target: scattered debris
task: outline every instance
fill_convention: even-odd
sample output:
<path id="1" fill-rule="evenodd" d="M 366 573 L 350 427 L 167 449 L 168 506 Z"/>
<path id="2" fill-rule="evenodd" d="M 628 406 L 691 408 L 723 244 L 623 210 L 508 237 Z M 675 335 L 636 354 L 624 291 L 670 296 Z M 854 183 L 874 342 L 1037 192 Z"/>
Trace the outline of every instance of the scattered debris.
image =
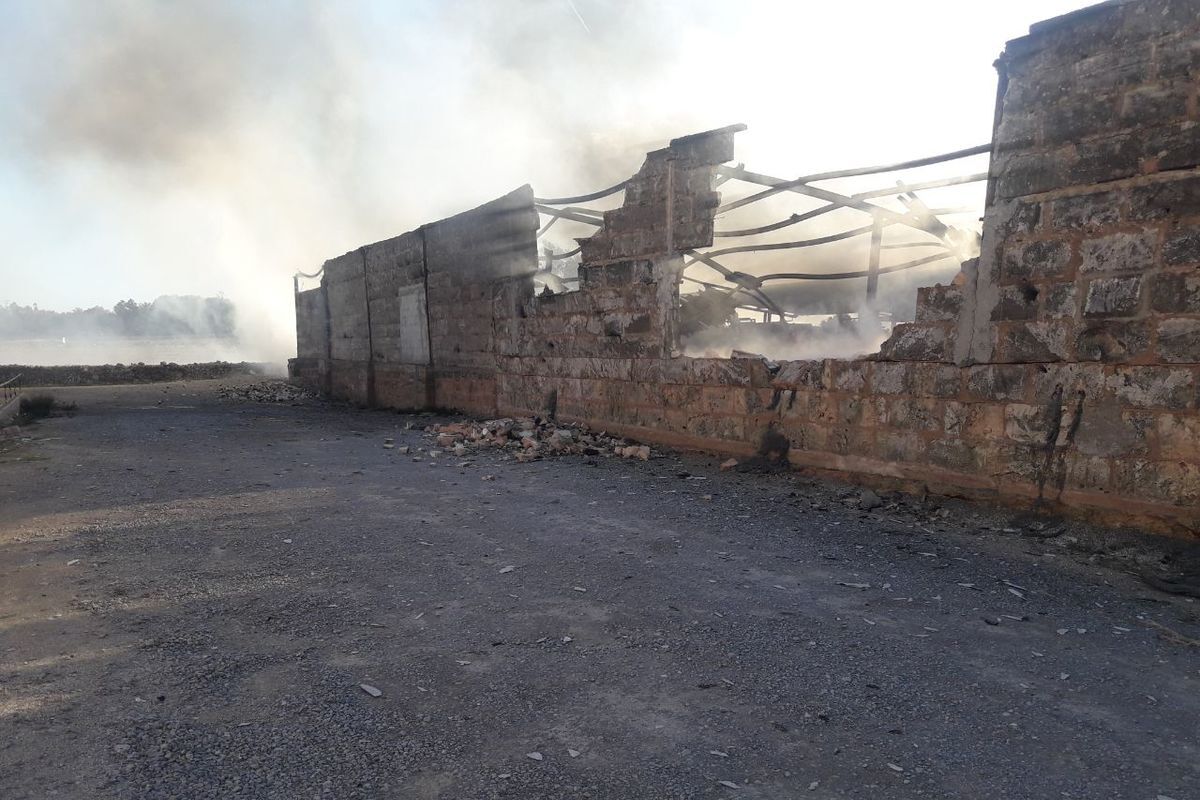
<path id="1" fill-rule="evenodd" d="M 504 418 L 482 421 L 466 421 L 432 426 L 425 431 L 434 436 L 438 447 L 453 449 L 456 455 L 463 456 L 473 448 L 500 448 L 513 451 L 516 460 L 524 462 L 555 455 L 613 456 L 649 460 L 653 452 L 648 446 L 632 444 L 602 432 L 596 433 L 581 425 L 566 426 L 535 418 Z"/>
<path id="2" fill-rule="evenodd" d="M 738 459 L 730 458 L 720 464 L 720 470 L 725 471 L 735 468 L 739 463 Z"/>
<path id="3" fill-rule="evenodd" d="M 506 574 L 511 572 L 515 570 L 515 565 L 508 565 L 499 570 L 499 574 Z"/>
<path id="4" fill-rule="evenodd" d="M 378 698 L 382 696 L 382 691 L 374 686 L 364 683 L 359 685 L 359 688 L 373 698 Z"/>
<path id="5" fill-rule="evenodd" d="M 526 753 L 526 757 L 532 760 L 538 761 L 542 761 L 544 758 L 543 754 L 537 751 Z"/>
<path id="6" fill-rule="evenodd" d="M 239 400 L 264 403 L 265 402 L 298 404 L 303 401 L 314 400 L 319 396 L 308 390 L 282 380 L 268 380 L 257 383 L 237 386 L 222 386 L 218 388 L 218 397 L 229 400 Z"/>
<path id="7" fill-rule="evenodd" d="M 900 773 L 904 772 L 904 768 L 894 763 L 889 762 L 885 765 L 893 771 Z"/>
<path id="8" fill-rule="evenodd" d="M 568 755 L 572 758 L 576 758 L 581 755 L 581 751 L 575 750 L 576 749 L 567 748 Z"/>
<path id="9" fill-rule="evenodd" d="M 741 787 L 736 783 L 731 781 L 725 780 L 718 780 L 718 784 L 727 788 L 734 789 L 740 789 Z"/>
<path id="10" fill-rule="evenodd" d="M 872 510 L 883 506 L 883 500 L 872 490 L 866 489 L 861 492 L 858 504 L 860 509 L 865 510 Z"/>

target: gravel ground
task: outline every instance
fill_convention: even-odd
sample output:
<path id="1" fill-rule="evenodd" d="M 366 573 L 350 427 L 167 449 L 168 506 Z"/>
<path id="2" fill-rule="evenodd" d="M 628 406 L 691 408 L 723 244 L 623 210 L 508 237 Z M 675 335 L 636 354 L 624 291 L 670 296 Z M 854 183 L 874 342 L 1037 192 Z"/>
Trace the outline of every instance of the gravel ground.
<path id="1" fill-rule="evenodd" d="M 210 382 L 55 390 L 80 409 L 0 443 L 0 798 L 972 798 L 1200 798 L 1200 653 L 1200 616 L 1189 598 L 1159 593 L 1127 573 L 1176 557 L 1132 535 L 1017 517 L 1010 511 L 892 496 L 871 512 L 860 510 L 858 489 L 797 477 L 720 471 L 712 457 L 658 453 L 649 461 L 574 456 L 517 464 L 498 450 L 430 459 L 423 427 L 438 418 L 236 399 Z"/>

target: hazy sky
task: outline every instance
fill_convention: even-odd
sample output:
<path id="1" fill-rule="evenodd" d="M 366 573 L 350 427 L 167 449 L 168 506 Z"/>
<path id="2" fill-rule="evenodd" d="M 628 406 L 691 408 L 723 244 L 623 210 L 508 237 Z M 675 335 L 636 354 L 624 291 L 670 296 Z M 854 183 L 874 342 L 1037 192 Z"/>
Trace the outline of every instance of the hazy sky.
<path id="1" fill-rule="evenodd" d="M 253 311 L 254 334 L 287 343 L 291 333 L 291 273 L 316 268 L 324 259 L 473 205 L 529 181 L 540 195 L 580 192 L 618 181 L 636 169 L 642 152 L 684 133 L 741 122 L 751 126 L 738 140 L 738 160 L 757 170 L 782 175 L 923 156 L 979 144 L 990 138 L 996 78 L 992 64 L 1006 40 L 1025 34 L 1030 23 L 1090 4 L 1079 0 L 845 0 L 838 2 L 738 0 L 572 0 L 346 0 L 342 2 L 86 0 L 0 0 L 0 300 L 64 309 L 169 293 L 226 294 Z"/>

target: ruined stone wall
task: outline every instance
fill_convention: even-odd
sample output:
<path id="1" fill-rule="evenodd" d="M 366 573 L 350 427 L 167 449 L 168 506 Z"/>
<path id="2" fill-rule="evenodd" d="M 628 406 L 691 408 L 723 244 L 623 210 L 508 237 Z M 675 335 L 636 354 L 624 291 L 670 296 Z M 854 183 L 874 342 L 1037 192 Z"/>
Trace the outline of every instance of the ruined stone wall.
<path id="1" fill-rule="evenodd" d="M 536 267 L 537 216 L 533 209 L 532 189 L 526 186 L 475 209 L 325 261 L 320 288 L 296 294 L 298 356 L 289 363 L 291 376 L 332 396 L 364 405 L 411 409 L 448 408 L 487 415 L 495 410 L 496 348 L 492 338 L 493 283 L 502 278 L 532 273 Z"/>
<path id="2" fill-rule="evenodd" d="M 536 237 L 538 225 L 531 187 L 525 186 L 474 210 L 425 226 L 430 339 L 434 372 L 434 406 L 486 415 L 496 413 L 497 348 L 493 336 L 493 284 L 505 278 L 534 272 L 537 262 Z"/>
<path id="3" fill-rule="evenodd" d="M 976 299 L 976 314 L 963 321 L 957 352 L 959 360 L 979 362 L 1193 363 L 1200 352 L 1200 287 L 1195 278 L 1200 256 L 1200 147 L 1197 108 L 1198 70 L 1200 66 L 1200 6 L 1179 0 L 1144 0 L 1096 7 L 1038 25 L 1028 37 L 1010 43 L 998 64 L 1001 79 L 983 254 L 968 290 Z"/>
<path id="4" fill-rule="evenodd" d="M 359 249 L 325 262 L 322 284 L 329 310 L 329 328 L 330 350 L 326 383 L 333 397 L 370 404 L 372 397 L 369 363 L 370 337 L 363 252 Z"/>
<path id="5" fill-rule="evenodd" d="M 423 230 L 418 230 L 368 246 L 365 251 L 367 292 L 371 330 L 370 338 L 374 404 L 402 408 L 419 408 L 428 405 L 430 398 L 430 352 L 426 296 Z"/>
<path id="6" fill-rule="evenodd" d="M 323 286 L 296 293 L 295 300 L 297 335 L 297 358 L 288 364 L 293 378 L 314 389 L 325 390 L 322 377 L 328 373 L 329 341 L 329 316 L 326 293 Z"/>
<path id="7" fill-rule="evenodd" d="M 711 187 L 715 165 L 733 159 L 734 128 L 685 137 L 650 155 L 628 186 L 623 207 L 605 213 L 603 229 L 583 243 L 580 290 L 560 295 L 534 295 L 535 217 L 527 187 L 475 211 L 423 228 L 432 389 L 425 405 L 485 414 L 546 414 L 654 442 L 778 460 L 871 483 L 1044 505 L 1181 534 L 1200 534 L 1200 145 L 1196 127 L 1200 45 L 1195 2 L 1141 1 L 1108 4 L 1035 27 L 1030 36 L 1010 44 L 1000 62 L 1001 78 L 982 255 L 951 285 L 921 289 L 914 322 L 899 326 L 878 354 L 863 359 L 783 362 L 773 371 L 763 359 L 696 359 L 677 356 L 676 311 L 682 252 L 710 244 L 718 197 Z M 356 372 L 337 379 L 339 358 L 363 366 L 362 336 L 375 329 L 352 311 L 354 262 L 327 264 L 326 284 L 331 324 L 334 383 L 355 392 Z"/>
<path id="8" fill-rule="evenodd" d="M 915 322 L 899 326 L 877 355 L 863 360 L 787 362 L 772 376 L 761 359 L 712 360 L 672 357 L 673 322 L 652 313 L 667 287 L 675 289 L 674 259 L 684 246 L 666 241 L 664 218 L 699 231 L 690 248 L 711 234 L 711 165 L 733 157 L 724 132 L 693 137 L 713 158 L 696 160 L 687 179 L 665 191 L 664 164 L 687 162 L 670 148 L 651 155 L 627 192 L 626 206 L 606 214 L 604 231 L 585 245 L 581 292 L 541 299 L 510 286 L 498 295 L 498 308 L 519 308 L 498 394 L 501 413 L 549 413 L 656 441 L 742 454 L 786 452 L 791 465 L 886 484 L 1044 504 L 1182 533 L 1200 532 L 1200 417 L 1198 413 L 1200 184 L 1184 142 L 1194 142 L 1200 39 L 1195 15 L 1180 14 L 1181 3 L 1135 2 L 1111 5 L 1041 26 L 1004 55 L 983 253 L 955 284 L 920 289 Z M 634 333 L 609 321 L 638 320 Z M 1138 147 L 1142 157 L 1125 161 L 1117 156 Z M 685 214 L 666 216 L 667 197 Z"/>

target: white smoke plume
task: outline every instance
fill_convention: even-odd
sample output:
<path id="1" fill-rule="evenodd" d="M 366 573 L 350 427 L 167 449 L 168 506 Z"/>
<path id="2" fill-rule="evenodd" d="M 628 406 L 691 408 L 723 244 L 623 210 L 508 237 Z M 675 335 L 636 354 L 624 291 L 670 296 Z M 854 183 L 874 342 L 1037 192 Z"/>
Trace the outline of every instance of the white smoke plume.
<path id="1" fill-rule="evenodd" d="M 879 3 L 868 27 L 852 5 L 821 7 L 754 0 L 732 5 L 722 0 L 455 0 L 373 4 L 294 0 L 167 2 L 160 0 L 44 0 L 0 5 L 0 209 L 0 235 L 8 248 L 0 261 L 0 300 L 63 306 L 111 305 L 122 298 L 223 294 L 238 304 L 246 357 L 283 359 L 294 352 L 291 273 L 315 269 L 327 258 L 473 206 L 529 181 L 542 196 L 580 193 L 614 183 L 636 170 L 644 152 L 686 133 L 744 121 L 751 130 L 739 138 L 739 154 L 752 168 L 786 176 L 862 162 L 898 160 L 975 144 L 989 135 L 994 81 L 990 60 L 1030 21 L 1078 0 L 1016 0 L 1018 26 L 988 24 L 1001 8 L 980 9 L 969 21 L 952 0 L 932 0 L 918 10 Z M 915 31 L 905 48 L 905 66 L 938 102 L 918 105 L 879 76 L 877 63 L 826 68 L 856 47 L 867 53 L 891 52 L 902 24 Z M 907 129 L 894 121 L 936 113 L 935 123 Z M 793 47 L 800 31 L 808 45 Z"/>

